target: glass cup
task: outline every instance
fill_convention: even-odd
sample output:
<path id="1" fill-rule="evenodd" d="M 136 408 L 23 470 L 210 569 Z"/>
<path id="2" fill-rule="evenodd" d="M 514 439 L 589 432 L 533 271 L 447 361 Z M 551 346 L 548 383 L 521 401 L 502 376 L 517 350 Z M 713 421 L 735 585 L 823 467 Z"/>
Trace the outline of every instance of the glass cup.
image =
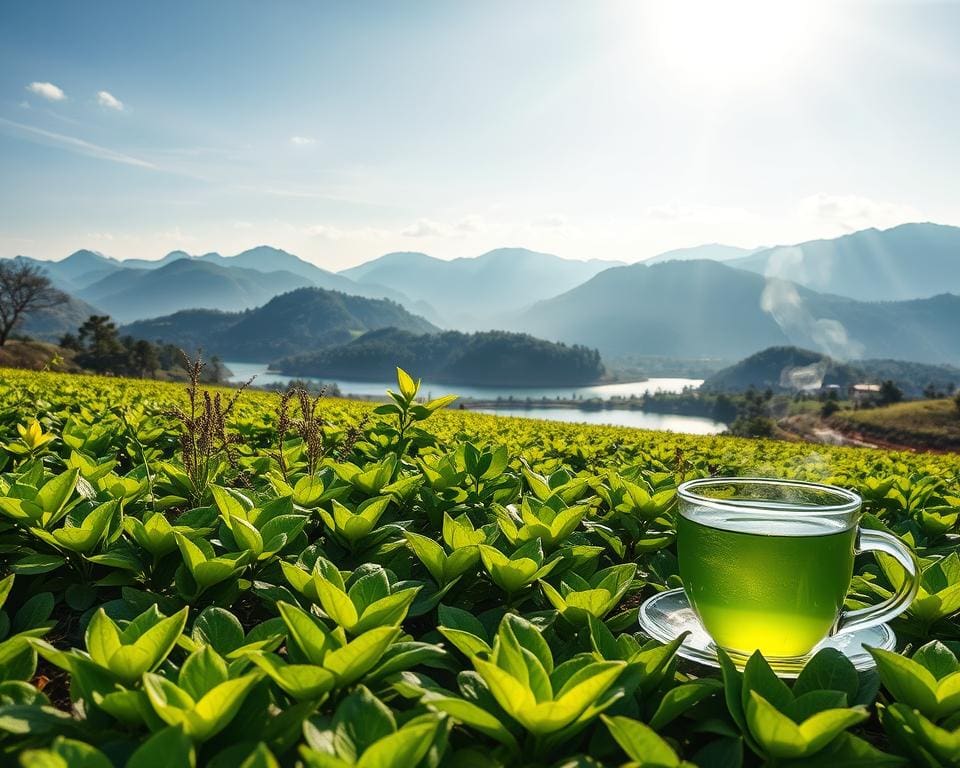
<path id="1" fill-rule="evenodd" d="M 688 600 L 716 645 L 741 656 L 760 650 L 768 659 L 804 656 L 826 637 L 880 624 L 905 611 L 919 589 L 919 566 L 913 551 L 896 537 L 883 532 L 858 528 L 862 502 L 858 495 L 842 488 L 797 481 L 745 478 L 707 478 L 685 482 L 678 488 L 677 547 L 680 573 Z M 880 551 L 893 557 L 907 573 L 891 598 L 877 605 L 855 610 L 842 609 L 852 579 L 855 555 L 864 551 Z"/>

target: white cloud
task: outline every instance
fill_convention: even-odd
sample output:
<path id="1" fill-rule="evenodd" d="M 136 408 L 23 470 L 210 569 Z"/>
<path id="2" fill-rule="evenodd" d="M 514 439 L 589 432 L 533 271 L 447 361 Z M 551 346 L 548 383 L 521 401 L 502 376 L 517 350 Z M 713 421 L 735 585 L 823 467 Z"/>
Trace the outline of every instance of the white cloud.
<path id="1" fill-rule="evenodd" d="M 887 228 L 904 223 L 923 219 L 919 211 L 912 206 L 889 202 L 874 200 L 860 195 L 831 195 L 820 193 L 803 198 L 798 205 L 797 212 L 802 218 L 813 219 L 837 225 L 850 232 L 872 227 Z"/>
<path id="2" fill-rule="evenodd" d="M 649 207 L 642 212 L 645 218 L 661 221 L 682 221 L 686 222 L 695 221 L 710 223 L 718 223 L 734 221 L 741 221 L 749 217 L 749 212 L 742 208 L 706 205 L 683 205 L 675 203 L 669 203 Z"/>
<path id="3" fill-rule="evenodd" d="M 113 110 L 120 111 L 124 109 L 123 103 L 109 92 L 104 90 L 102 90 L 97 92 L 97 100 L 99 105 Z"/>
<path id="4" fill-rule="evenodd" d="M 178 225 L 171 230 L 158 233 L 154 236 L 159 240 L 177 243 L 190 243 L 199 240 L 196 236 L 183 232 L 180 226 Z"/>
<path id="5" fill-rule="evenodd" d="M 246 221 L 238 221 L 233 224 L 233 228 L 239 230 L 248 230 L 253 228 L 253 223 Z"/>
<path id="6" fill-rule="evenodd" d="M 49 131 L 13 121 L 0 117 L 0 129 L 4 128 L 32 141 L 45 144 L 51 144 L 80 154 L 123 164 L 152 169 L 159 170 L 157 166 L 147 161 L 70 136 Z"/>
<path id="7" fill-rule="evenodd" d="M 380 242 L 396 238 L 396 233 L 387 230 L 374 227 L 364 227 L 343 229 L 332 225 L 324 224 L 319 224 L 306 227 L 302 231 L 312 237 L 329 241 Z"/>
<path id="8" fill-rule="evenodd" d="M 472 214 L 462 218 L 454 227 L 459 233 L 469 234 L 479 233 L 485 230 L 485 224 L 483 219 L 480 215 Z"/>
<path id="9" fill-rule="evenodd" d="M 65 100 L 66 96 L 63 90 L 57 86 L 49 82 L 41 82 L 35 81 L 26 86 L 27 90 L 48 100 L 53 101 L 60 101 Z"/>
<path id="10" fill-rule="evenodd" d="M 421 218 L 418 221 L 402 230 L 401 234 L 408 237 L 422 238 L 425 237 L 438 237 L 443 236 L 448 233 L 448 228 L 444 225 L 426 218 Z"/>
<path id="11" fill-rule="evenodd" d="M 438 221 L 424 217 L 401 230 L 400 234 L 405 237 L 422 238 L 466 238 L 470 236 L 488 231 L 487 222 L 480 214 L 469 214 L 452 223 Z"/>
<path id="12" fill-rule="evenodd" d="M 561 214 L 557 213 L 552 213 L 540 217 L 534 220 L 531 224 L 534 228 L 553 229 L 561 229 L 566 227 L 567 223 L 567 218 Z"/>
<path id="13" fill-rule="evenodd" d="M 115 233 L 107 231 L 102 231 L 98 232 L 89 232 L 84 235 L 85 241 L 101 241 L 110 244 L 111 248 L 115 244 L 140 242 L 141 238 L 137 235 L 130 233 Z"/>
<path id="14" fill-rule="evenodd" d="M 306 146 L 311 145 L 315 143 L 315 139 L 308 137 L 296 135 L 290 138 L 290 142 L 294 145 L 299 146 Z"/>
<path id="15" fill-rule="evenodd" d="M 340 240 L 343 236 L 343 232 L 338 228 L 322 224 L 308 227 L 306 231 L 312 236 L 332 240 Z"/>

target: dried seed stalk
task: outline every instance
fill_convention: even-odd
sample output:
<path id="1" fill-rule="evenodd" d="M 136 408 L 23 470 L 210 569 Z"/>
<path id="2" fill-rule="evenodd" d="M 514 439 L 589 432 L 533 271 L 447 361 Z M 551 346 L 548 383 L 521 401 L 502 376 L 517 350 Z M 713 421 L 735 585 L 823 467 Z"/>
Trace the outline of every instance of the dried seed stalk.
<path id="1" fill-rule="evenodd" d="M 181 425 L 179 441 L 183 466 L 191 481 L 195 504 L 199 503 L 205 495 L 208 485 L 224 458 L 233 468 L 237 467 L 236 456 L 232 446 L 241 441 L 239 435 L 227 433 L 227 421 L 243 392 L 253 379 L 246 381 L 225 402 L 220 392 L 211 394 L 210 390 L 201 390 L 200 381 L 205 364 L 200 356 L 193 360 L 182 351 L 189 380 L 186 388 L 189 406 L 187 411 L 176 407 L 170 413 Z M 241 483 L 246 479 L 240 477 Z"/>

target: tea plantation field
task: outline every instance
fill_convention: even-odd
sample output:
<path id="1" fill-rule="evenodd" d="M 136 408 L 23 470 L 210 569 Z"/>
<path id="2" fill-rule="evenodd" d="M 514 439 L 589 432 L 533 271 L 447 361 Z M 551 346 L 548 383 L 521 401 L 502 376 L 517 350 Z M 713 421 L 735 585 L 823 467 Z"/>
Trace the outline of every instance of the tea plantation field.
<path id="1" fill-rule="evenodd" d="M 173 384 L 0 370 L 0 764 L 31 768 L 152 766 L 428 768 L 434 766 L 960 766 L 960 455 L 909 454 L 502 419 L 461 412 L 448 398 L 420 401 L 416 382 L 403 373 L 388 405 L 216 390 L 206 393 Z M 857 673 L 839 653 L 820 652 L 795 681 L 779 681 L 759 654 L 740 672 L 726 659 L 722 673 L 690 664 L 638 632 L 637 607 L 646 596 L 680 585 L 673 544 L 676 484 L 685 479 L 713 474 L 782 476 L 830 482 L 858 490 L 865 499 L 864 525 L 893 531 L 915 548 L 924 568 L 922 591 L 908 612 L 894 622 L 901 653 L 876 651 L 877 672 Z M 902 578 L 895 564 L 873 555 L 861 558 L 847 604 L 853 608 L 882 600 Z"/>

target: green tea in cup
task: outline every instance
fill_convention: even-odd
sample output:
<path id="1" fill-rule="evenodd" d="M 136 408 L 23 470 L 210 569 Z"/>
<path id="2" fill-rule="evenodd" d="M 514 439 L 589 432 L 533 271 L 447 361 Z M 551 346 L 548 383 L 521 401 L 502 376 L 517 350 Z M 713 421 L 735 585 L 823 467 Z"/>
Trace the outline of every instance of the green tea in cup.
<path id="1" fill-rule="evenodd" d="M 845 489 L 799 482 L 760 479 L 706 479 L 687 482 L 679 488 L 680 506 L 677 522 L 677 547 L 681 579 L 691 605 L 717 646 L 745 656 L 758 649 L 767 657 L 792 657 L 805 655 L 829 635 L 881 623 L 905 610 L 915 595 L 918 587 L 916 558 L 906 545 L 887 533 L 858 529 L 861 499 Z M 896 595 L 884 604 L 854 611 L 843 611 L 844 599 L 852 579 L 855 553 L 866 549 L 883 551 L 895 557 L 909 574 Z"/>

